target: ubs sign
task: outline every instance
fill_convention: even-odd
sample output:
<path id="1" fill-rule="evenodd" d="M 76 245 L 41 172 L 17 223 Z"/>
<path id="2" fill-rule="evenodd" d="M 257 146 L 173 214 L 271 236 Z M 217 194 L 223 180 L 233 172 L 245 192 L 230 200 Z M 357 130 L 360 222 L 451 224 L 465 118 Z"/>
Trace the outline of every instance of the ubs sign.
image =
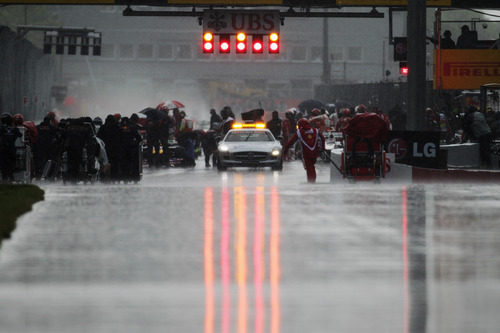
<path id="1" fill-rule="evenodd" d="M 244 11 L 219 10 L 215 11 L 204 11 L 203 16 L 203 32 L 211 32 L 214 34 L 236 34 L 239 32 L 244 32 L 248 34 L 268 34 L 272 32 L 279 33 L 280 23 L 280 18 L 279 11 Z"/>

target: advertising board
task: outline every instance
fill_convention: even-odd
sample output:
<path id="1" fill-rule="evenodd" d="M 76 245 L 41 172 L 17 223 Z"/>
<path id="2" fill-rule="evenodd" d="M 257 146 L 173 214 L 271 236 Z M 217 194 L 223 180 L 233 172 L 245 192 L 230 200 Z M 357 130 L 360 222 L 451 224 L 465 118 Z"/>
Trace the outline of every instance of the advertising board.
<path id="1" fill-rule="evenodd" d="M 448 49 L 444 50 L 440 50 L 440 62 L 437 64 L 437 52 L 435 55 L 435 89 L 440 88 L 446 90 L 450 90 L 479 89 L 481 85 L 496 82 L 500 82 L 500 50 L 476 49 L 472 50 L 460 49 Z"/>
<path id="2" fill-rule="evenodd" d="M 336 5 L 353 6 L 408 6 L 408 0 L 336 0 Z M 451 6 L 452 0 L 427 0 L 427 6 Z"/>
<path id="3" fill-rule="evenodd" d="M 268 34 L 272 32 L 279 32 L 280 26 L 280 20 L 279 11 L 258 11 L 219 10 L 215 11 L 205 11 L 203 15 L 203 32 L 211 32 L 215 34 L 235 34 L 239 32 L 244 32 L 248 34 Z"/>
<path id="4" fill-rule="evenodd" d="M 386 149 L 387 153 L 394 153 L 397 161 L 395 162 L 419 167 L 430 168 L 446 168 L 446 151 L 440 150 L 440 132 L 414 131 L 389 131 Z"/>

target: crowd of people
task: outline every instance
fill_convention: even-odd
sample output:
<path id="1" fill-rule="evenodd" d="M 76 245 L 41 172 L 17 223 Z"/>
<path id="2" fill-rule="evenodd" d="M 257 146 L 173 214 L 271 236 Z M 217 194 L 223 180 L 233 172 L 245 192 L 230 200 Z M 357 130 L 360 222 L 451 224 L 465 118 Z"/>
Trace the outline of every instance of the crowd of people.
<path id="1" fill-rule="evenodd" d="M 93 181 L 100 179 L 106 181 L 140 181 L 140 171 L 143 165 L 139 161 L 141 136 L 138 129 L 137 115 L 130 117 L 122 117 L 118 114 L 108 116 L 104 124 L 101 118 L 97 117 L 93 119 L 88 117 L 57 119 L 55 112 L 49 112 L 37 126 L 31 121 L 25 121 L 20 113 L 13 116 L 8 113 L 2 113 L 1 118 L 0 136 L 1 140 L 0 161 L 3 182 L 21 181 L 28 182 L 32 179 L 47 180 L 61 179 L 66 182 Z M 29 179 L 15 179 L 14 174 L 15 169 L 29 168 L 27 172 Z M 24 148 L 21 155 L 15 153 L 20 147 Z"/>
<path id="2" fill-rule="evenodd" d="M 271 118 L 266 125 L 276 138 L 280 139 L 284 147 L 284 161 L 290 160 L 299 157 L 303 158 L 303 153 L 308 147 L 305 141 L 296 136 L 301 131 L 311 131 L 311 129 L 317 129 L 315 136 L 319 137 L 323 143 L 329 132 L 343 132 L 353 118 L 359 115 L 370 113 L 375 114 L 384 121 L 388 130 L 397 129 L 392 126 L 397 124 L 399 130 L 405 130 L 406 119 L 404 112 L 390 112 L 386 113 L 377 107 L 360 104 L 352 107 L 334 108 L 314 108 L 310 110 L 300 110 L 293 108 L 286 111 L 282 120 L 276 110 L 271 113 Z M 494 140 L 500 139 L 500 111 L 494 111 L 490 106 L 483 112 L 474 106 L 470 106 L 464 114 L 456 113 L 447 113 L 444 109 L 426 108 L 425 113 L 425 131 L 439 132 L 441 144 L 474 142 L 479 143 L 481 168 L 491 168 L 491 156 Z M 309 155 L 309 161 L 305 163 L 309 181 L 315 180 L 314 164 L 319 155 L 318 150 L 314 153 Z M 234 115 L 224 117 L 224 121 L 212 108 L 211 113 L 211 124 L 222 122 L 232 121 Z M 216 149 L 216 142 L 212 141 L 211 149 Z M 208 157 L 205 163 L 209 166 Z M 219 133 L 224 136 L 225 131 Z"/>
<path id="3" fill-rule="evenodd" d="M 207 130 L 195 129 L 193 120 L 186 117 L 185 111 L 175 108 L 171 110 L 159 106 L 141 114 L 133 114 L 129 117 L 123 117 L 119 114 L 109 114 L 104 121 L 99 117 L 92 119 L 88 117 L 57 119 L 55 112 L 49 112 L 37 126 L 33 121 L 25 120 L 21 114 L 1 113 L 0 140 L 0 166 L 3 182 L 14 182 L 14 171 L 20 158 L 16 151 L 16 142 L 23 141 L 32 153 L 30 177 L 47 180 L 62 179 L 66 181 L 97 180 L 117 182 L 124 181 L 137 181 L 141 179 L 143 158 L 150 167 L 193 166 L 203 150 L 205 167 L 216 166 L 217 143 L 231 128 L 236 116 L 228 105 L 218 113 L 215 109 L 210 109 L 210 124 Z M 302 157 L 303 143 L 297 136 L 300 129 L 307 131 L 316 129 L 322 140 L 330 132 L 342 132 L 353 118 L 360 114 L 373 113 L 382 118 L 390 130 L 399 120 L 400 113 L 388 114 L 375 107 L 358 106 L 338 108 L 334 107 L 314 108 L 307 110 L 287 109 L 282 119 L 278 110 L 271 111 L 271 119 L 266 122 L 267 127 L 285 148 L 283 159 L 286 161 Z M 479 142 L 482 166 L 489 168 L 492 140 L 500 138 L 500 112 L 495 112 L 489 107 L 484 114 L 474 107 L 470 107 L 465 115 L 450 117 L 447 113 L 430 108 L 425 109 L 425 131 L 440 131 L 442 143 Z M 263 121 L 263 111 L 257 120 Z M 294 146 L 291 141 L 297 141 Z M 311 160 L 308 165 L 314 165 Z"/>
<path id="4" fill-rule="evenodd" d="M 453 40 L 451 30 L 444 30 L 440 45 L 441 49 L 474 49 L 479 48 L 479 43 L 478 38 L 477 31 L 472 30 L 466 25 L 461 26 L 461 33 L 458 37 L 456 42 Z M 500 49 L 500 33 L 499 38 L 493 41 L 488 47 L 491 49 Z M 433 40 L 434 44 L 438 41 Z"/>

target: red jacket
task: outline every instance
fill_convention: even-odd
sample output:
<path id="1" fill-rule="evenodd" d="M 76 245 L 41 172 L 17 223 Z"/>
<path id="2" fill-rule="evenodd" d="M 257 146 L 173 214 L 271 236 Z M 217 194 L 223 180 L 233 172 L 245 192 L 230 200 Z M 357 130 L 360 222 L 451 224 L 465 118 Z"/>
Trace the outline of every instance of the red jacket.
<path id="1" fill-rule="evenodd" d="M 303 128 L 296 131 L 296 132 L 285 145 L 284 149 L 285 153 L 289 148 L 292 145 L 298 140 L 300 141 L 302 148 L 302 153 L 304 158 L 314 159 L 318 158 L 320 151 L 325 151 L 325 140 L 324 136 L 320 133 L 318 129 L 314 128 Z"/>

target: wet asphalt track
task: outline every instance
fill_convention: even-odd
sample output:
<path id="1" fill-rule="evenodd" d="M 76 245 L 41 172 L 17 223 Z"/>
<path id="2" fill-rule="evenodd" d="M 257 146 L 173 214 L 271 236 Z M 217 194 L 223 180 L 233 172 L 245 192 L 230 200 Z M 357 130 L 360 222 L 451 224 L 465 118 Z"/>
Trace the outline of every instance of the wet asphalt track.
<path id="1" fill-rule="evenodd" d="M 191 170 L 177 169 L 145 170 L 143 181 L 137 185 L 84 185 L 40 184 L 46 192 L 46 200 L 35 205 L 34 210 L 21 218 L 12 239 L 4 242 L 0 251 L 0 332 L 270 332 L 274 333 L 353 332 L 465 332 L 498 332 L 500 299 L 500 186 L 381 184 L 329 183 L 330 171 L 328 165 L 319 165 L 318 185 L 307 184 L 300 162 L 286 163 L 283 172 L 244 169 L 219 172 L 199 166 Z"/>

